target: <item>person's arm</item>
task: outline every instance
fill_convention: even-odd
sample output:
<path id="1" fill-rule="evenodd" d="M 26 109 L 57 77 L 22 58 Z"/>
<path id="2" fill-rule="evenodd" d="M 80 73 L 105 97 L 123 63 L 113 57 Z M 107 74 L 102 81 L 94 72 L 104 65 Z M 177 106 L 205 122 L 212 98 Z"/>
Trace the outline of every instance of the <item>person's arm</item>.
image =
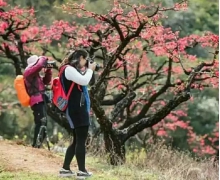
<path id="1" fill-rule="evenodd" d="M 94 72 L 90 69 L 87 69 L 86 73 L 83 75 L 78 72 L 74 67 L 68 66 L 65 69 L 65 75 L 66 79 L 67 79 L 76 83 L 77 84 L 84 86 L 88 85 L 92 77 L 93 73 Z"/>
<path id="2" fill-rule="evenodd" d="M 52 70 L 48 68 L 47 70 L 46 68 L 44 79 L 43 77 L 43 82 L 45 85 L 49 85 L 51 81 L 52 77 Z"/>
<path id="3" fill-rule="evenodd" d="M 48 59 L 46 58 L 48 57 L 42 56 L 41 56 L 35 65 L 34 65 L 30 67 L 25 70 L 24 75 L 25 77 L 32 76 L 33 76 L 40 72 L 41 70 L 45 65 Z"/>

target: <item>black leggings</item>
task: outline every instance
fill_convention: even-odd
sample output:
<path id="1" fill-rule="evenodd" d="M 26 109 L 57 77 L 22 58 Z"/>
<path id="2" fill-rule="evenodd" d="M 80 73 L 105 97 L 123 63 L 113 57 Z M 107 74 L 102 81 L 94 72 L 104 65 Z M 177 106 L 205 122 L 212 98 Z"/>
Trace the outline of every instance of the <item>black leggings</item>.
<path id="1" fill-rule="evenodd" d="M 73 130 L 73 141 L 72 143 L 67 149 L 64 161 L 63 168 L 67 170 L 70 170 L 70 164 L 74 156 L 75 154 L 76 156 L 77 163 L 78 165 L 78 169 L 81 171 L 86 172 L 85 165 L 85 161 L 86 145 L 86 141 L 88 134 L 88 126 L 84 126 L 82 127 L 78 127 Z"/>
<path id="2" fill-rule="evenodd" d="M 33 112 L 35 125 L 34 133 L 34 137 L 32 146 L 35 147 L 36 143 L 36 141 L 40 128 L 42 124 L 42 119 L 45 118 L 45 106 L 44 102 L 40 102 L 40 103 L 33 105 L 31 108 Z M 45 132 L 43 132 L 43 139 L 40 140 L 44 141 L 42 140 L 44 139 L 46 135 Z"/>

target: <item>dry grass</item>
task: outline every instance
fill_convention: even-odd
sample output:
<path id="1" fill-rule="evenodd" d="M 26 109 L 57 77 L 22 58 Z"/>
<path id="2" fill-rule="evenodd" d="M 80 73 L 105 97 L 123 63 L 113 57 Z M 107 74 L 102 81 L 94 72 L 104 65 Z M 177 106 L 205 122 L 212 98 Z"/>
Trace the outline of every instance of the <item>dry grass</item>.
<path id="1" fill-rule="evenodd" d="M 189 154 L 172 150 L 164 146 L 160 146 L 154 145 L 156 146 L 151 149 L 152 150 L 147 152 L 143 151 L 139 154 L 139 157 L 135 157 L 131 158 L 130 159 L 127 163 L 135 164 L 141 168 L 148 169 L 149 169 L 153 172 L 157 173 L 159 178 L 166 180 L 215 180 L 219 179 L 219 175 L 218 168 L 213 166 L 213 162 L 210 160 L 197 161 L 193 159 L 189 156 Z M 131 157 L 136 155 L 132 154 Z"/>
<path id="2" fill-rule="evenodd" d="M 152 176 L 152 179 L 163 180 L 219 180 L 219 167 L 217 163 L 215 167 L 213 164 L 213 161 L 210 159 L 203 160 L 199 159 L 196 160 L 191 157 L 189 153 L 180 152 L 176 150 L 172 150 L 164 145 L 158 144 L 152 146 L 147 152 L 143 149 L 140 151 L 136 150 L 136 152 L 128 152 L 126 156 L 126 164 L 121 167 L 115 169 L 114 172 L 118 172 L 122 174 L 126 174 L 128 175 L 126 179 L 130 179 L 128 174 L 130 174 L 131 179 L 134 178 L 134 174 L 137 173 L 136 177 L 140 177 L 136 179 L 144 179 L 141 172 L 144 172 Z M 105 161 L 105 155 L 102 155 L 100 159 Z"/>

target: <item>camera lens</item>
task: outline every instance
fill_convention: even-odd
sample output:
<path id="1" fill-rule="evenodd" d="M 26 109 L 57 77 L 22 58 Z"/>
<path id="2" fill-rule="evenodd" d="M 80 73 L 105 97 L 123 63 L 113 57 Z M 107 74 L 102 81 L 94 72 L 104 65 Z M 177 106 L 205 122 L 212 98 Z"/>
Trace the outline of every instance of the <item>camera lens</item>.
<path id="1" fill-rule="evenodd" d="M 99 71 L 101 67 L 99 64 L 96 64 L 96 66 L 95 71 Z"/>
<path id="2" fill-rule="evenodd" d="M 87 69 L 89 65 L 89 62 L 91 65 L 94 61 L 94 58 L 93 60 L 94 56 L 93 58 L 88 57 L 90 58 L 85 59 L 87 60 L 86 65 Z M 101 69 L 99 68 L 103 68 L 98 64 L 96 64 L 96 66 L 95 71 L 99 71 Z"/>
<path id="3" fill-rule="evenodd" d="M 54 61 L 47 61 L 46 67 L 49 68 L 53 68 L 55 66 L 56 62 Z"/>

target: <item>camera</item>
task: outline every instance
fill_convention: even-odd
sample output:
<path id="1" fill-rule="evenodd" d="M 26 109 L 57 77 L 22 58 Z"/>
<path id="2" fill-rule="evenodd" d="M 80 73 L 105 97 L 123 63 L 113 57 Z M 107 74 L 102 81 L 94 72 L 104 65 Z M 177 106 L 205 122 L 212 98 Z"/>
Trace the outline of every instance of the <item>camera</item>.
<path id="1" fill-rule="evenodd" d="M 94 58 L 96 57 L 92 56 L 94 57 L 89 57 L 85 60 L 87 60 L 86 65 L 87 69 L 90 61 L 91 65 L 94 61 Z M 101 65 L 97 64 L 96 63 L 95 71 L 99 71 L 100 69 L 101 67 L 102 69 Z"/>
<path id="2" fill-rule="evenodd" d="M 45 64 L 45 68 L 54 68 L 56 64 L 56 62 L 54 61 L 47 61 L 46 66 Z"/>

